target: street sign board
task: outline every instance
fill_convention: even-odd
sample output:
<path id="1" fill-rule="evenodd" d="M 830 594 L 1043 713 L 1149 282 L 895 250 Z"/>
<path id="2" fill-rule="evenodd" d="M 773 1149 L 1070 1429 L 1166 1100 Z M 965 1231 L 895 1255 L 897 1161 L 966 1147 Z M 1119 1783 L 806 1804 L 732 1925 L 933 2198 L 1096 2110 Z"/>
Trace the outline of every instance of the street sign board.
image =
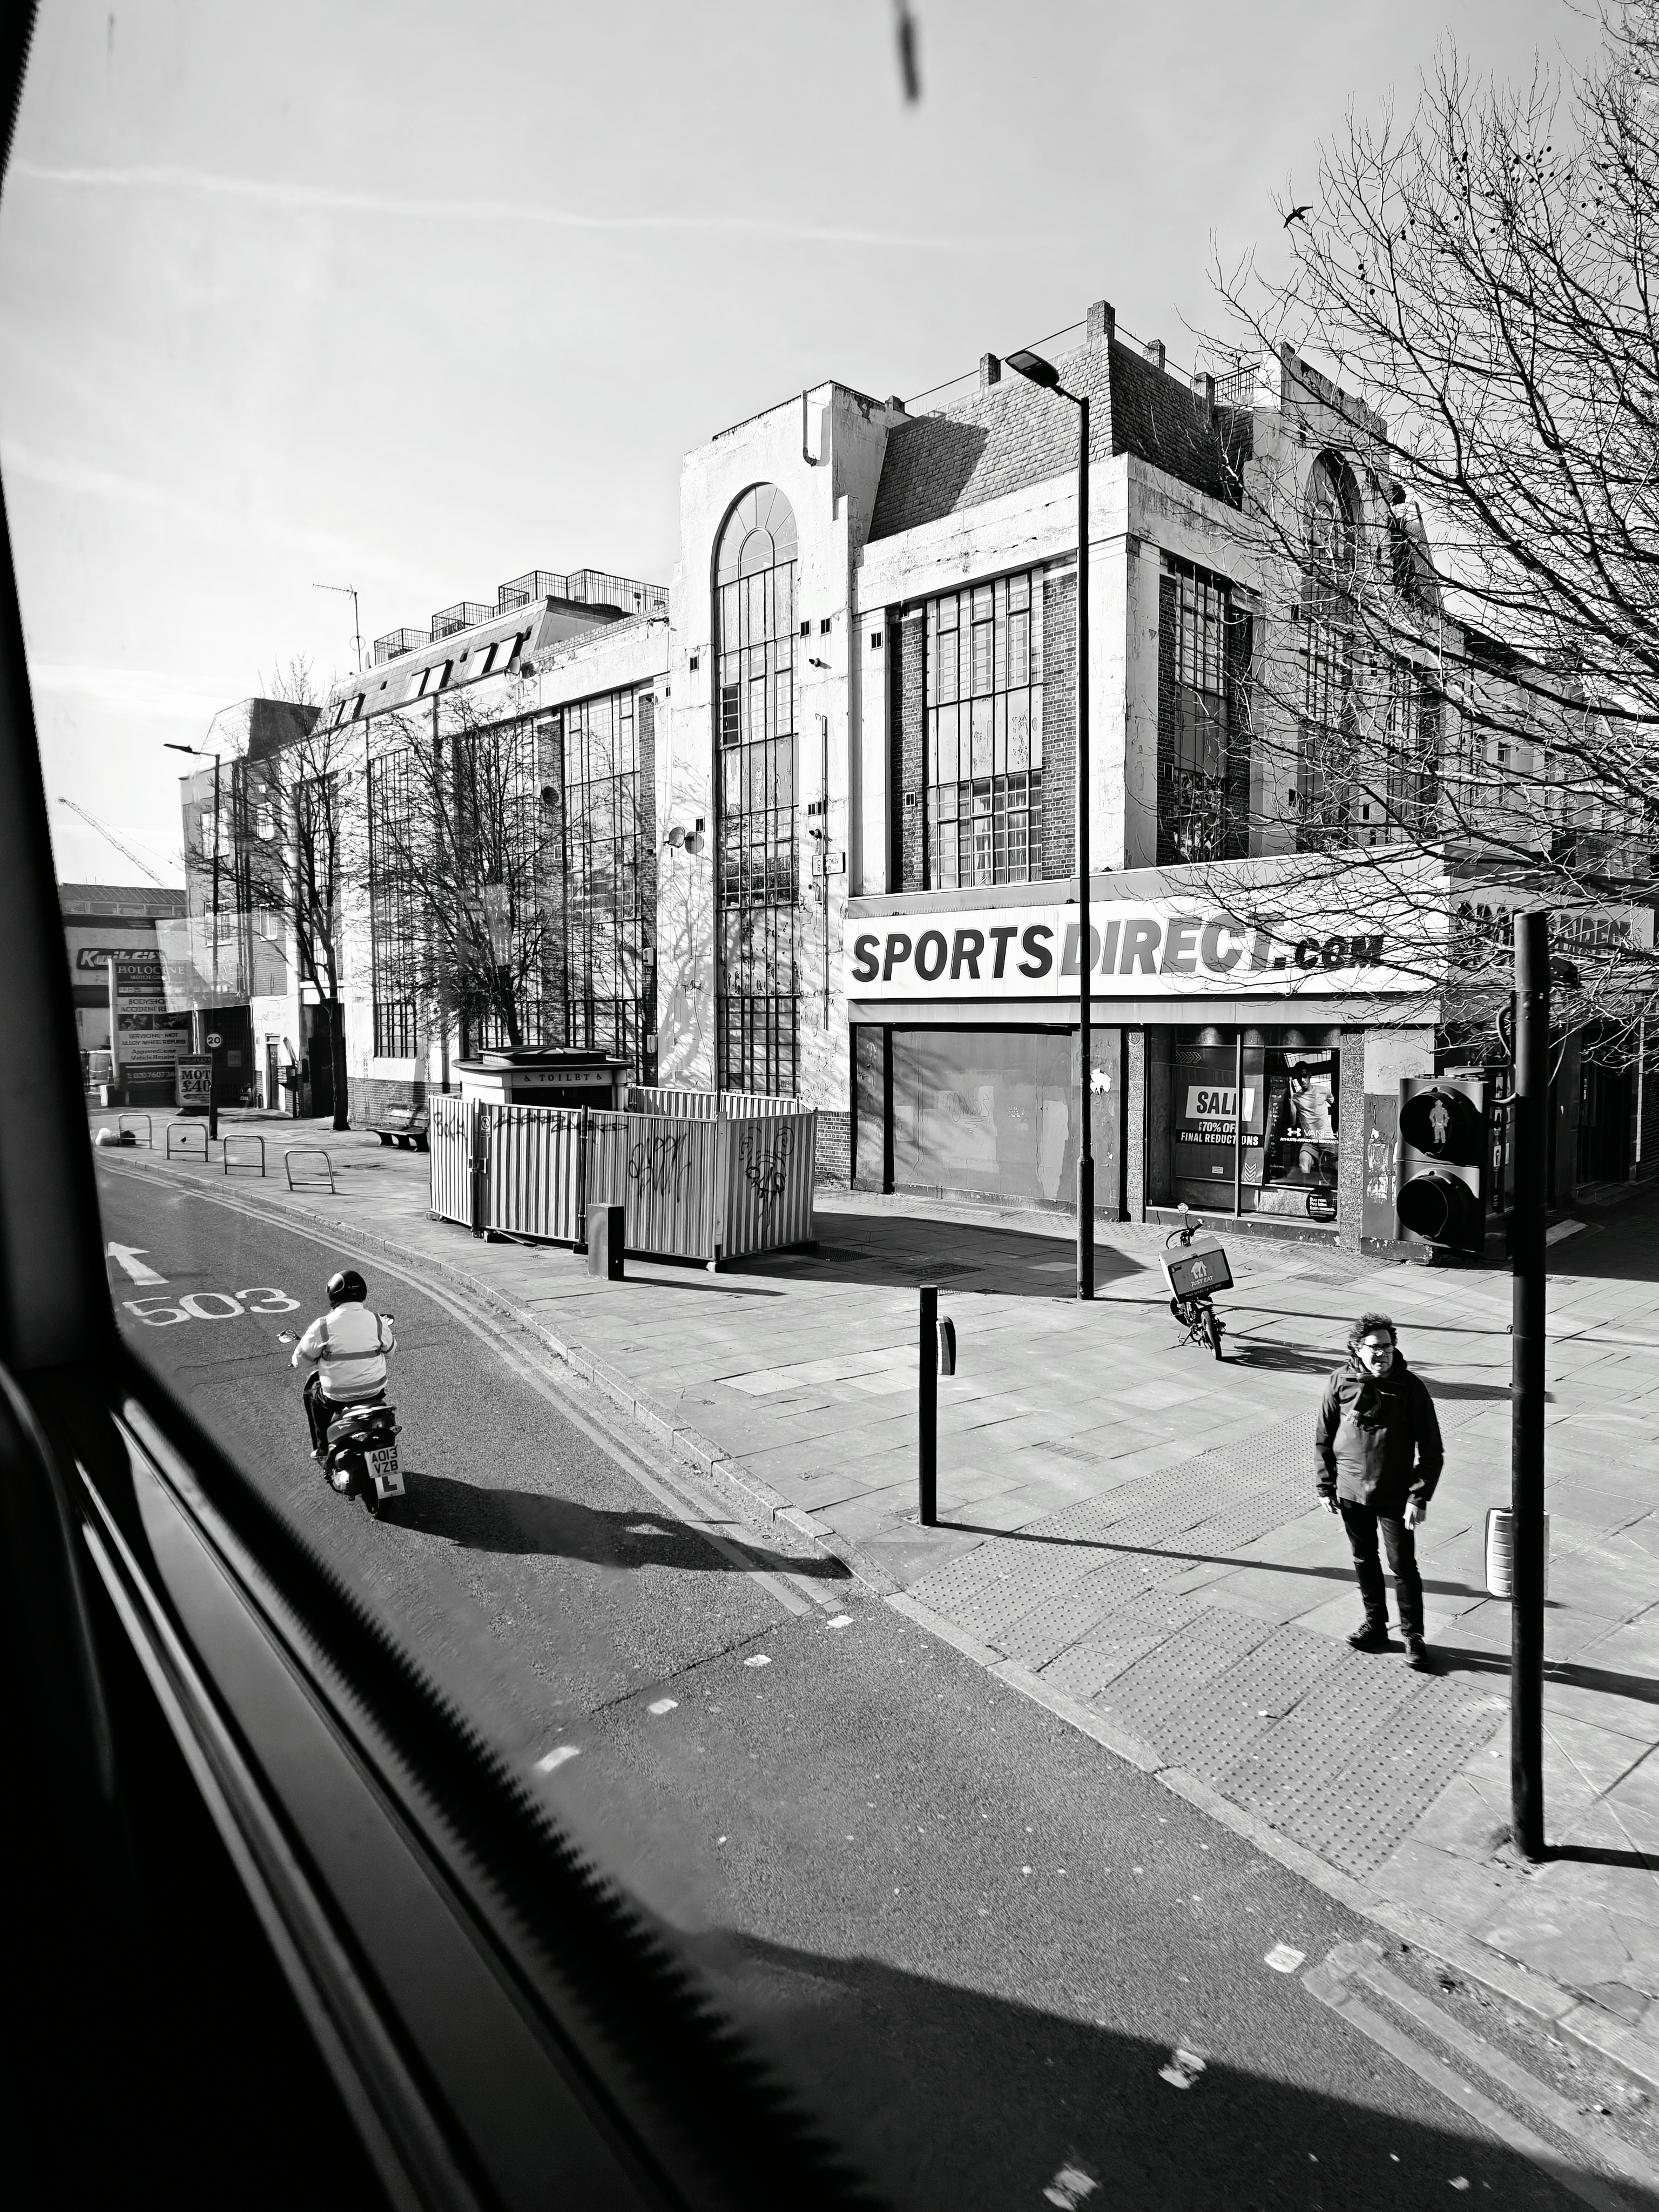
<path id="1" fill-rule="evenodd" d="M 209 1050 L 216 1050 L 222 1048 L 224 1040 L 221 1033 L 216 1032 L 210 1032 L 205 1040 Z"/>

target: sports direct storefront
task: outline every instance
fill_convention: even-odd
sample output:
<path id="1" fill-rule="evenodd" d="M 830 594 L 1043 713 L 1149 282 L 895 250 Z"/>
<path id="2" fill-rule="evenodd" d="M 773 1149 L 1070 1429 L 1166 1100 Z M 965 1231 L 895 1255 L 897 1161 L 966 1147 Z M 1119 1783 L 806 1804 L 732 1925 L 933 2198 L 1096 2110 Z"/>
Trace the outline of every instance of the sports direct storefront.
<path id="1" fill-rule="evenodd" d="M 1216 896 L 1216 868 L 1199 895 L 1179 889 L 1176 872 L 1095 879 L 1089 927 L 1091 1131 L 1100 1210 L 1137 1219 L 1184 1202 L 1215 1217 L 1267 1217 L 1307 1230 L 1360 1233 L 1366 1088 L 1393 1097 L 1399 1073 L 1432 1072 L 1437 975 L 1447 908 L 1421 878 L 1382 897 L 1370 882 L 1363 912 L 1341 913 L 1331 875 L 1310 882 L 1306 865 L 1254 863 L 1231 905 Z M 1060 1206 L 1071 1202 L 1078 1147 L 1076 1023 L 1081 940 L 1075 903 L 1030 903 L 1024 898 L 980 892 L 990 903 L 948 907 L 940 895 L 852 902 L 844 940 L 855 1077 L 854 1170 L 861 1188 L 964 1192 Z"/>

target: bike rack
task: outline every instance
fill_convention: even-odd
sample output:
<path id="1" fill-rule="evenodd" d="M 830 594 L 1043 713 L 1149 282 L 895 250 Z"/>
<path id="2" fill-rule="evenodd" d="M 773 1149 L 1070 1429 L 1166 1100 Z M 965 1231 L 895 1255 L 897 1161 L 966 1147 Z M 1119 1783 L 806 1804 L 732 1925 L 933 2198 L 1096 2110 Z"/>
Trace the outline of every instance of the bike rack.
<path id="1" fill-rule="evenodd" d="M 252 1166 L 254 1163 L 250 1159 L 240 1159 L 233 1163 L 229 1149 L 232 1143 L 255 1144 L 258 1146 L 258 1171 L 262 1180 L 266 1175 L 265 1142 L 262 1135 L 256 1132 L 244 1131 L 228 1134 L 222 1139 L 222 1172 L 228 1176 L 234 1164 L 240 1168 Z"/>
<path id="2" fill-rule="evenodd" d="M 331 1194 L 337 1194 L 331 1161 L 327 1152 L 320 1147 L 295 1147 L 284 1152 L 284 1161 L 289 1188 L 292 1190 L 310 1185 L 296 1186 L 294 1180 L 293 1160 L 297 1156 L 304 1159 L 321 1159 L 328 1179 L 328 1186 Z"/>
<path id="3" fill-rule="evenodd" d="M 173 1139 L 176 1133 L 181 1140 L 180 1158 L 192 1157 L 182 1141 L 191 1134 L 200 1135 L 202 1141 L 200 1158 L 204 1167 L 208 1163 L 208 1143 L 205 1122 L 174 1121 L 167 1125 L 165 1134 L 165 1158 L 169 1160 L 174 1157 Z"/>
<path id="4" fill-rule="evenodd" d="M 143 1121 L 145 1128 L 144 1146 L 153 1150 L 153 1131 L 151 1115 L 141 1113 L 124 1112 L 118 1115 L 117 1129 L 125 1135 L 129 1122 Z M 133 1140 L 136 1144 L 137 1140 L 135 1135 Z"/>

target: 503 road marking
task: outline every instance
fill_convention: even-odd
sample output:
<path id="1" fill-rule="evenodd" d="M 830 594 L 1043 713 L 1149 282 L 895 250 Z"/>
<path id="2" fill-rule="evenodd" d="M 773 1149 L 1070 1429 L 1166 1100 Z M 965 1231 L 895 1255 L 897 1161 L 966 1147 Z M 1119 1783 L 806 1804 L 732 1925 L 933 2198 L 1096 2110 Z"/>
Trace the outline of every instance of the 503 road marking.
<path id="1" fill-rule="evenodd" d="M 234 1294 L 216 1290 L 191 1293 L 177 1299 L 158 1297 L 123 1301 L 125 1309 L 146 1326 L 159 1327 L 175 1326 L 190 1320 L 217 1322 L 242 1317 L 247 1313 L 276 1315 L 299 1310 L 301 1302 L 272 1286 L 252 1286 Z M 261 1302 L 243 1305 L 244 1300 Z"/>

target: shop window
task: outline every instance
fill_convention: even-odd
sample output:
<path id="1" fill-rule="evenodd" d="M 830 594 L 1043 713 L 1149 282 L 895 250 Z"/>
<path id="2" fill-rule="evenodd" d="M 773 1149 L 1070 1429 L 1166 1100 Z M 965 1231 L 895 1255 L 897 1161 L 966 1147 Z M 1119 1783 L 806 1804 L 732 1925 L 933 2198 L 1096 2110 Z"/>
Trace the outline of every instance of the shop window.
<path id="1" fill-rule="evenodd" d="M 1148 1068 L 1148 1198 L 1153 1204 L 1187 1205 L 1209 1216 L 1260 1214 L 1333 1224 L 1338 1215 L 1339 1054 L 1333 1048 L 1272 1042 L 1272 1031 L 1220 1041 L 1213 1033 L 1176 1030 Z"/>
<path id="2" fill-rule="evenodd" d="M 925 837 L 927 883 L 933 890 L 1035 879 L 1041 871 L 1042 793 L 1042 593 L 1040 571 L 1031 571 L 935 599 L 927 607 Z"/>
<path id="3" fill-rule="evenodd" d="M 1071 1031 L 894 1030 L 891 1048 L 892 1174 L 896 1188 L 952 1190 L 1063 1205 L 1073 1202 L 1077 1156 L 1077 1040 Z M 1097 1203 L 1109 1212 L 1115 1209 L 1121 1085 L 1112 1071 L 1120 1064 L 1120 1031 L 1102 1029 L 1092 1033 L 1092 1131 Z"/>

